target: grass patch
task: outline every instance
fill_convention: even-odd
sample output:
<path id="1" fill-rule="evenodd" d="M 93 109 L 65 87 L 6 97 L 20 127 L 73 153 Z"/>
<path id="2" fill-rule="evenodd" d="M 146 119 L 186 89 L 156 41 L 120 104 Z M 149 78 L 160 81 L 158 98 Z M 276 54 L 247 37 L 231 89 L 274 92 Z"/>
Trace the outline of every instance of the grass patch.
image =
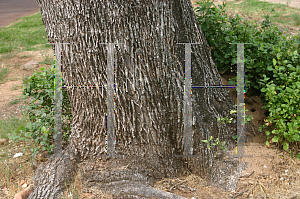
<path id="1" fill-rule="evenodd" d="M 298 13 L 294 13 L 296 14 L 292 15 L 293 21 L 294 19 L 294 25 L 296 26 L 300 26 L 300 14 Z"/>
<path id="2" fill-rule="evenodd" d="M 0 120 L 0 136 L 3 138 L 8 138 L 8 134 L 12 132 L 10 131 L 16 131 L 19 127 L 20 125 L 25 126 L 26 126 L 26 118 L 24 117 L 19 118 L 15 117 L 11 117 L 9 118 Z"/>
<path id="3" fill-rule="evenodd" d="M 9 72 L 9 68 L 1 68 L 0 71 L 0 83 L 3 83 L 5 78 Z"/>
<path id="4" fill-rule="evenodd" d="M 299 17 L 295 14 L 299 13 L 300 9 L 295 8 L 291 7 L 288 7 L 289 3 L 288 1 L 286 5 L 284 4 L 276 4 L 258 0 L 243 0 L 245 1 L 238 2 L 238 3 L 234 1 L 228 2 L 226 7 L 228 11 L 234 12 L 235 11 L 245 16 L 250 16 L 254 17 L 258 19 L 262 19 L 264 15 L 270 14 L 270 19 L 272 22 L 276 22 L 284 24 L 290 24 L 291 20 L 290 16 L 283 17 L 286 15 L 290 15 L 295 16 L 295 21 L 299 21 Z M 295 25 L 297 24 L 296 22 Z"/>
<path id="5" fill-rule="evenodd" d="M 8 27 L 0 28 L 0 53 L 6 54 L 14 52 L 27 51 L 34 51 L 44 49 L 50 49 L 52 45 L 46 45 L 47 41 L 47 37 L 44 24 L 43 24 L 40 11 L 36 14 L 24 17 L 18 22 Z M 44 45 L 38 45 L 40 44 L 46 44 Z"/>
<path id="6" fill-rule="evenodd" d="M 15 99 L 17 100 L 14 100 L 10 102 L 9 101 L 9 105 L 12 105 L 17 104 L 21 101 L 19 99 Z"/>

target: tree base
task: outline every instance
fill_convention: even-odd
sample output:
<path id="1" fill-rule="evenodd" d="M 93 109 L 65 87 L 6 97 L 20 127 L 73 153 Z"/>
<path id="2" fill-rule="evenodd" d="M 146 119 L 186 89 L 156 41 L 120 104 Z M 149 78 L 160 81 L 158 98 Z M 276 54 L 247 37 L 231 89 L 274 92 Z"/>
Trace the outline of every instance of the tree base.
<path id="1" fill-rule="evenodd" d="M 87 187 L 94 190 L 100 190 L 105 193 L 108 193 L 114 197 L 112 198 L 125 198 L 123 199 L 132 198 L 165 198 L 184 199 L 184 197 L 171 193 L 158 189 L 152 187 L 156 181 L 162 179 L 158 176 L 153 175 L 153 172 L 148 169 L 142 169 L 125 161 L 119 162 L 118 159 L 111 158 L 100 158 L 100 159 L 84 162 L 79 165 L 79 172 L 82 177 L 83 184 Z"/>
<path id="2" fill-rule="evenodd" d="M 39 198 L 55 199 L 60 198 L 60 195 L 64 190 L 71 182 L 77 166 L 75 159 L 72 159 L 69 152 L 69 147 L 61 153 L 63 154 L 57 155 L 53 155 L 49 158 L 47 162 L 40 165 L 35 172 L 35 176 L 31 179 L 34 185 L 34 191 L 29 195 L 28 199 L 41 199 Z"/>

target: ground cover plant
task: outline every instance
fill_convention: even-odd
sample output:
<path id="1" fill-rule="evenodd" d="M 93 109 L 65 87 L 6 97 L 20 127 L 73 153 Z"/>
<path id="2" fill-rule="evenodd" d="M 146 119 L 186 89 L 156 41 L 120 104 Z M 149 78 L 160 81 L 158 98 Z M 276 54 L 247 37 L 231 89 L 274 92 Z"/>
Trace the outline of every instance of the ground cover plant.
<path id="1" fill-rule="evenodd" d="M 47 151 L 51 153 L 54 146 L 53 144 L 54 126 L 54 68 L 52 64 L 52 68 L 47 70 L 41 67 L 40 71 L 35 71 L 31 77 L 23 79 L 23 84 L 22 88 L 24 97 L 33 97 L 30 103 L 26 106 L 26 110 L 24 113 L 25 116 L 29 118 L 26 126 L 19 126 L 16 132 L 11 132 L 11 136 L 9 138 L 13 140 L 26 140 L 24 141 L 34 140 L 34 145 L 31 149 L 33 155 L 41 151 Z M 65 142 L 68 142 L 68 139 L 70 131 L 70 119 L 72 118 L 70 104 L 65 89 L 61 92 L 63 93 L 62 116 L 62 120 L 64 121 L 63 132 L 63 137 Z"/>

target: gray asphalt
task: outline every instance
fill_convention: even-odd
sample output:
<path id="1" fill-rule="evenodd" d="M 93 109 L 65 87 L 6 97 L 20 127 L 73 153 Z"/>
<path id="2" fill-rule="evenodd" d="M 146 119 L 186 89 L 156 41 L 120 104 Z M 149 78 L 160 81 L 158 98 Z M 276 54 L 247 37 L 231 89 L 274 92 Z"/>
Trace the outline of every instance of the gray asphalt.
<path id="1" fill-rule="evenodd" d="M 36 0 L 0 0 L 0 28 L 6 26 L 20 18 L 25 16 L 33 14 L 39 11 L 39 8 L 37 3 Z"/>

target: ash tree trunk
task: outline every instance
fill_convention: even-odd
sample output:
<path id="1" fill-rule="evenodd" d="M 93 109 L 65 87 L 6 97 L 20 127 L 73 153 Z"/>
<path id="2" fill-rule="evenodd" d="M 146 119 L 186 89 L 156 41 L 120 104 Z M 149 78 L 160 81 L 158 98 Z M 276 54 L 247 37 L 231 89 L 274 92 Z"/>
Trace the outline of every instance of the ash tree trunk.
<path id="1" fill-rule="evenodd" d="M 202 43 L 198 45 L 192 45 L 192 85 L 222 85 L 221 78 L 211 57 L 210 49 L 197 21 L 190 0 L 142 0 L 66 0 L 62 1 L 48 0 L 38 0 L 49 42 L 72 43 L 64 46 L 62 53 L 62 75 L 66 85 L 107 85 L 107 44 L 99 43 L 117 43 L 114 50 L 115 68 L 115 150 L 116 158 L 106 157 L 106 104 L 107 92 L 105 88 L 75 87 L 66 89 L 71 103 L 73 119 L 69 146 L 63 151 L 64 157 L 52 157 L 43 165 L 39 166 L 33 179 L 35 189 L 29 198 L 58 198 L 67 183 L 78 169 L 79 163 L 84 166 L 80 170 L 88 187 L 109 189 L 117 198 L 122 195 L 159 198 L 178 197 L 150 188 L 154 181 L 167 177 L 174 177 L 191 173 L 200 175 L 216 186 L 227 188 L 229 182 L 222 180 L 234 170 L 236 161 L 220 161 L 213 157 L 217 148 L 207 149 L 207 145 L 202 142 L 212 136 L 226 142 L 226 149 L 232 150 L 236 142 L 231 138 L 236 132 L 236 126 L 232 124 L 219 125 L 216 117 L 230 117 L 229 111 L 235 108 L 226 88 L 193 88 L 192 94 L 193 130 L 191 145 L 193 149 L 192 154 L 196 157 L 177 157 L 184 154 L 184 117 L 185 45 L 175 43 Z"/>

